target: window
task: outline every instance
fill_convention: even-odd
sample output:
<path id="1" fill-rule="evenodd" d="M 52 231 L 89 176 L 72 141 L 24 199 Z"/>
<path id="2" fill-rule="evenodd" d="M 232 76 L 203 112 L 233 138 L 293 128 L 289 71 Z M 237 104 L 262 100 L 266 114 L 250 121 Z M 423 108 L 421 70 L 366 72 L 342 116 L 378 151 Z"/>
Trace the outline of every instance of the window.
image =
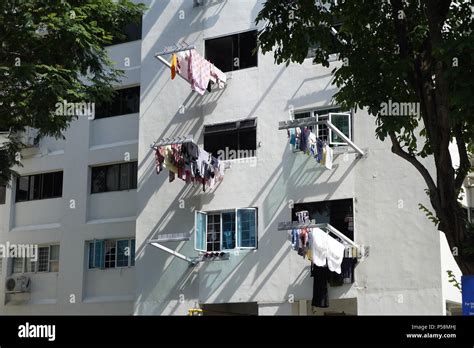
<path id="1" fill-rule="evenodd" d="M 137 162 L 129 162 L 129 163 L 101 166 L 92 168 L 91 183 L 91 193 L 98 193 L 116 191 L 129 190 L 137 188 Z"/>
<path id="2" fill-rule="evenodd" d="M 195 249 L 202 252 L 211 251 L 219 251 L 237 249 L 257 249 L 257 210 L 254 208 L 247 208 L 218 212 L 196 212 L 195 219 Z"/>
<path id="3" fill-rule="evenodd" d="M 352 139 L 352 129 L 351 112 L 341 112 L 339 108 L 335 107 L 335 108 L 322 109 L 295 113 L 294 118 L 298 119 L 310 117 L 316 117 L 318 121 L 329 121 L 341 131 L 346 136 L 350 139 Z M 311 128 L 316 133 L 317 137 L 329 143 L 329 145 L 342 145 L 346 144 L 343 139 L 334 132 L 326 125 L 317 125 Z"/>
<path id="4" fill-rule="evenodd" d="M 123 37 L 114 37 L 111 44 L 112 45 L 129 42 L 137 40 L 141 40 L 142 36 L 142 20 L 140 17 L 140 21 L 137 23 L 128 23 L 122 28 L 121 33 L 125 36 Z"/>
<path id="5" fill-rule="evenodd" d="M 306 58 L 314 58 L 316 55 L 316 51 L 320 46 L 320 44 L 321 43 L 318 42 L 310 44 Z M 339 52 L 338 47 L 338 39 L 333 35 L 331 35 L 331 45 L 328 54 L 335 54 Z M 342 27 L 342 23 L 338 22 L 333 24 L 333 28 L 338 32 L 339 32 L 341 27 Z"/>
<path id="6" fill-rule="evenodd" d="M 126 267 L 135 266 L 135 239 L 125 238 L 127 239 L 105 240 L 96 240 L 88 242 L 88 264 L 89 269 L 105 269 Z"/>
<path id="7" fill-rule="evenodd" d="M 63 181 L 63 172 L 47 173 L 20 177 L 17 179 L 16 192 L 16 202 L 22 202 L 27 201 L 62 197 Z"/>
<path id="8" fill-rule="evenodd" d="M 98 105 L 95 111 L 95 119 L 105 118 L 130 114 L 139 113 L 140 99 L 140 87 L 139 86 L 135 87 L 127 88 L 116 90 L 115 94 L 110 102 Z"/>
<path id="9" fill-rule="evenodd" d="M 257 141 L 257 130 L 256 119 L 251 119 L 235 122 L 205 126 L 204 131 L 204 149 L 208 152 L 212 153 L 214 157 L 224 160 L 252 157 L 256 157 Z"/>
<path id="10" fill-rule="evenodd" d="M 24 258 L 20 258 L 16 257 L 17 258 L 13 258 L 12 273 L 23 273 L 24 271 Z"/>
<path id="11" fill-rule="evenodd" d="M 6 200 L 6 186 L 4 185 L 0 185 L 0 205 L 5 204 Z"/>
<path id="12" fill-rule="evenodd" d="M 35 261 L 31 258 L 14 258 L 12 272 L 15 273 L 34 273 L 55 272 L 59 272 L 59 245 L 54 245 L 38 246 L 37 261 Z"/>
<path id="13" fill-rule="evenodd" d="M 354 239 L 354 227 L 353 204 L 353 199 L 342 199 L 344 200 L 339 200 L 294 204 L 294 207 L 292 211 L 292 221 L 298 221 L 296 214 L 296 212 L 308 210 L 310 219 L 315 219 L 317 223 L 328 223 L 352 240 Z"/>
<path id="14" fill-rule="evenodd" d="M 257 30 L 236 34 L 214 39 L 205 40 L 205 58 L 208 60 L 218 68 L 224 72 L 226 72 L 258 66 L 257 41 Z"/>

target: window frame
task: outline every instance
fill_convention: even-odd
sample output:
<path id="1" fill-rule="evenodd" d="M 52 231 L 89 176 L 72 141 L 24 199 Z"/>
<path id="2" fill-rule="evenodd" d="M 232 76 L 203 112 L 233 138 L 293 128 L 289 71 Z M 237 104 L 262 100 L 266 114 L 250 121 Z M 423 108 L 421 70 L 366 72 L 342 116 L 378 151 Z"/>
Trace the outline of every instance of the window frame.
<path id="1" fill-rule="evenodd" d="M 203 212 L 204 211 L 196 211 L 195 214 L 194 237 L 195 235 L 194 248 L 195 250 L 201 253 L 212 252 L 229 252 L 241 250 L 258 250 L 258 208 L 254 207 L 250 207 L 248 208 L 240 208 L 219 210 Z M 245 247 L 239 246 L 238 231 L 238 212 L 243 210 L 250 210 L 254 211 L 255 217 L 255 246 L 251 247 Z M 208 221 L 208 215 L 216 215 L 218 214 L 220 218 L 220 237 L 219 250 L 209 251 L 207 249 Z M 223 221 L 222 214 L 227 213 L 234 213 L 235 218 L 233 234 L 234 232 L 235 247 L 232 249 L 223 249 Z M 203 242 L 205 249 L 199 249 L 197 244 L 198 242 L 197 234 L 197 230 L 198 214 L 203 214 L 205 217 L 205 225 L 204 238 Z"/>
<path id="2" fill-rule="evenodd" d="M 352 221 L 347 221 L 348 226 L 347 230 L 340 229 L 339 231 L 343 234 L 348 238 L 355 242 L 356 238 L 356 222 L 355 205 L 355 201 L 353 197 L 348 198 L 344 198 L 323 200 L 303 202 L 295 202 L 293 207 L 291 210 L 291 221 L 298 221 L 294 217 L 298 206 L 305 205 L 318 205 L 327 204 L 325 205 L 337 204 L 338 201 L 345 201 L 350 202 L 350 209 Z M 331 207 L 330 213 L 328 216 L 331 221 L 331 215 L 333 212 L 333 207 Z M 351 230 L 348 228 L 352 224 Z M 333 227 L 338 228 L 337 225 Z"/>
<path id="3" fill-rule="evenodd" d="M 236 121 L 223 122 L 221 123 L 205 124 L 203 130 L 203 146 L 205 150 L 209 152 L 206 148 L 206 136 L 211 136 L 217 134 L 221 135 L 233 132 L 236 132 L 237 142 L 237 149 L 229 149 L 229 151 L 235 150 L 238 155 L 240 151 L 252 151 L 254 155 L 247 157 L 240 157 L 232 159 L 225 158 L 220 160 L 224 161 L 228 161 L 257 158 L 258 142 L 258 124 L 257 119 L 255 116 L 254 118 L 244 119 L 240 119 Z M 241 149 L 241 140 L 242 132 L 250 130 L 255 131 L 255 150 L 251 150 Z M 222 126 L 228 124 L 229 128 L 222 130 L 207 130 L 205 129 L 217 126 Z M 253 126 L 241 126 L 246 122 L 252 122 L 253 120 Z M 219 157 L 217 154 L 213 154 L 214 156 Z M 221 150 L 225 150 L 225 147 L 220 149 Z"/>
<path id="4" fill-rule="evenodd" d="M 12 265 L 11 274 L 34 274 L 55 273 L 59 273 L 59 265 L 60 261 L 59 257 L 60 249 L 60 243 L 54 243 L 52 244 L 48 244 L 38 245 L 38 261 L 32 261 L 31 258 L 21 257 L 23 258 L 13 258 L 16 259 L 22 259 L 22 272 L 14 272 Z M 48 248 L 48 252 L 47 271 L 38 271 L 39 257 L 39 248 Z M 51 259 L 51 248 L 55 246 L 59 247 L 58 255 L 58 259 Z M 51 271 L 51 262 L 58 262 L 58 271 Z M 28 261 L 30 264 L 31 270 L 28 270 Z"/>
<path id="5" fill-rule="evenodd" d="M 327 120 L 332 123 L 332 115 L 347 115 L 349 122 L 348 124 L 349 128 L 349 139 L 354 142 L 353 135 L 353 110 L 345 111 L 341 111 L 341 109 L 338 105 L 333 107 L 315 109 L 311 109 L 295 110 L 292 117 L 294 119 L 298 119 L 295 115 L 309 113 L 311 117 L 315 117 L 318 122 Z M 315 125 L 315 129 L 314 131 L 318 138 L 320 137 L 320 132 L 324 126 L 326 127 L 328 133 L 327 137 L 328 141 L 328 145 L 337 146 L 347 146 L 348 144 L 344 142 L 340 142 L 332 141 L 333 135 L 332 129 L 326 126 L 318 125 Z"/>
<path id="6" fill-rule="evenodd" d="M 132 253 L 135 259 L 135 251 L 132 252 L 131 246 L 134 239 L 136 244 L 136 237 L 120 237 L 122 238 L 102 239 L 95 239 L 86 241 L 87 245 L 87 270 L 91 271 L 94 270 L 102 270 L 123 269 L 128 268 L 135 267 L 135 262 L 131 263 L 132 257 Z M 129 254 L 127 260 L 127 266 L 117 266 L 118 258 L 118 241 L 124 241 L 128 240 Z M 106 267 L 106 243 L 108 242 L 114 244 L 115 248 L 114 267 Z M 96 266 L 96 243 L 103 243 L 103 253 L 101 262 L 101 266 Z M 92 248 L 92 268 L 91 265 L 91 250 Z"/>
<path id="7" fill-rule="evenodd" d="M 139 114 L 140 112 L 141 87 L 139 83 L 135 85 L 127 86 L 122 86 L 114 90 L 116 94 L 112 96 L 112 100 L 109 102 L 105 102 L 101 104 L 103 105 L 98 104 L 95 110 L 95 114 L 93 120 L 109 119 L 110 118 L 130 115 Z M 138 111 L 131 113 L 122 113 L 122 111 L 118 114 L 112 114 L 112 110 L 109 110 L 111 114 L 110 115 L 102 116 L 98 115 L 102 111 L 112 107 L 114 103 L 119 102 L 119 107 L 121 110 L 123 109 L 124 95 L 123 96 L 125 90 L 132 90 L 138 88 Z"/>
<path id="8" fill-rule="evenodd" d="M 227 38 L 232 38 L 232 41 L 234 36 L 237 36 L 238 47 L 237 48 L 238 53 L 238 57 L 234 57 L 234 52 L 232 53 L 232 57 L 231 62 L 232 70 L 226 71 L 222 70 L 225 74 L 229 73 L 231 74 L 238 71 L 250 69 L 259 67 L 259 52 L 260 52 L 258 44 L 258 28 L 252 28 L 244 30 L 212 37 L 204 38 L 204 58 L 212 63 L 209 59 L 207 54 L 206 43 L 209 41 Z M 235 58 L 239 58 L 239 65 L 241 61 L 241 43 L 240 45 L 241 35 L 244 34 L 255 32 L 257 37 L 256 44 L 256 48 L 257 50 L 255 54 L 256 64 L 257 65 L 244 68 L 240 68 L 236 69 L 234 63 Z M 232 52 L 235 49 L 232 45 Z"/>
<path id="9" fill-rule="evenodd" d="M 64 170 L 59 171 L 46 172 L 35 174 L 23 175 L 18 177 L 15 181 L 15 203 L 19 203 L 52 199 L 63 198 L 64 180 Z M 52 190 L 54 196 L 50 197 L 43 198 L 44 182 L 44 175 L 53 175 L 53 186 Z M 27 178 L 28 182 L 27 187 L 27 198 L 23 200 L 18 200 L 19 192 L 20 180 Z M 39 185 L 39 194 L 40 198 L 31 198 L 34 187 L 32 191 L 32 177 L 36 177 L 40 178 Z M 56 174 L 59 174 L 60 172 L 62 177 L 61 180 L 61 188 L 60 186 L 61 195 L 58 196 L 54 195 L 56 178 Z"/>
<path id="10" fill-rule="evenodd" d="M 122 162 L 118 163 L 102 165 L 92 166 L 90 168 L 91 181 L 90 182 L 90 194 L 96 194 L 114 192 L 129 191 L 136 190 L 138 186 L 138 161 L 133 160 L 133 161 Z M 135 165 L 137 172 L 135 176 L 134 187 L 121 189 L 122 179 L 122 165 L 128 165 L 128 180 L 130 185 L 130 178 L 131 170 L 130 166 Z M 96 169 L 100 169 L 105 170 L 105 175 L 104 180 L 105 184 L 105 190 L 93 192 L 94 186 L 94 175 L 93 171 Z M 114 166 L 118 166 L 118 176 L 117 189 L 111 190 L 107 190 L 107 181 L 108 169 Z"/>

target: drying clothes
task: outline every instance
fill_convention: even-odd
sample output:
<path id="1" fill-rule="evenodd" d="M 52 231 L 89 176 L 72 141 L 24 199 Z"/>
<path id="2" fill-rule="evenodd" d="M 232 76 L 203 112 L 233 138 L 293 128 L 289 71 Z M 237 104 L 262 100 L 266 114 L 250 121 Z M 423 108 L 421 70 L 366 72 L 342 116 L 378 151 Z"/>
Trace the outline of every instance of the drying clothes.
<path id="1" fill-rule="evenodd" d="M 345 245 L 332 238 L 327 235 L 327 256 L 326 254 L 328 269 L 339 274 L 341 273 L 341 265 L 344 255 Z"/>
<path id="2" fill-rule="evenodd" d="M 314 157 L 317 153 L 317 139 L 316 135 L 312 132 L 310 131 L 308 140 L 309 154 Z"/>
<path id="3" fill-rule="evenodd" d="M 204 95 L 209 83 L 211 79 L 211 64 L 205 59 L 194 49 L 190 51 L 189 56 L 188 75 L 190 78 L 191 88 L 197 92 L 201 95 Z"/>
<path id="4" fill-rule="evenodd" d="M 171 60 L 170 66 L 171 74 L 171 78 L 173 81 L 176 76 L 177 70 L 178 61 L 177 63 L 177 58 L 176 54 L 173 54 Z"/>
<path id="5" fill-rule="evenodd" d="M 165 157 L 164 158 L 165 153 L 165 149 L 161 147 L 159 148 L 157 148 L 155 152 L 155 157 L 156 171 L 158 175 L 161 171 L 162 171 L 164 167 L 164 163 Z"/>
<path id="6" fill-rule="evenodd" d="M 304 153 L 306 153 L 308 149 L 309 136 L 311 131 L 307 128 L 305 127 L 301 132 L 300 138 L 299 149 Z"/>
<path id="7" fill-rule="evenodd" d="M 322 151 L 322 157 L 320 163 L 320 164 L 324 166 L 326 165 L 327 153 L 327 149 L 326 145 L 324 145 Z"/>
<path id="8" fill-rule="evenodd" d="M 294 146 L 296 145 L 296 130 L 294 129 L 289 129 L 288 132 L 290 140 L 290 144 Z"/>
<path id="9" fill-rule="evenodd" d="M 191 160 L 197 160 L 199 156 L 199 149 L 197 145 L 191 142 L 187 142 L 182 144 L 182 153 L 184 157 L 188 157 Z"/>
<path id="10" fill-rule="evenodd" d="M 324 144 L 322 140 L 321 139 L 317 139 L 317 157 L 316 159 L 318 163 L 321 163 L 323 155 L 323 148 Z"/>
<path id="11" fill-rule="evenodd" d="M 319 228 L 313 228 L 311 232 L 312 234 L 312 245 L 310 246 L 312 250 L 313 263 L 317 266 L 322 267 L 326 265 L 326 259 L 328 248 L 328 240 L 330 237 L 323 231 Z"/>
<path id="12" fill-rule="evenodd" d="M 291 237 L 292 247 L 294 250 L 298 250 L 300 244 L 299 243 L 299 230 L 297 229 L 293 229 L 291 233 Z"/>
<path id="13" fill-rule="evenodd" d="M 332 169 L 333 163 L 333 150 L 327 145 L 325 145 L 325 159 L 324 164 L 327 169 Z"/>
<path id="14" fill-rule="evenodd" d="M 357 259 L 353 258 L 344 258 L 341 265 L 341 274 L 343 278 L 343 282 L 346 284 L 350 284 L 354 283 L 354 280 L 355 266 L 357 262 Z"/>
<path id="15" fill-rule="evenodd" d="M 215 84 L 216 84 L 219 89 L 223 89 L 225 87 L 226 79 L 226 74 L 212 64 L 210 64 L 210 70 L 211 82 Z"/>
<path id="16" fill-rule="evenodd" d="M 165 147 L 164 152 L 164 167 L 173 173 L 177 173 L 178 171 L 178 169 L 174 162 L 173 154 L 173 150 L 171 146 L 169 145 Z"/>
<path id="17" fill-rule="evenodd" d="M 324 267 L 319 267 L 312 264 L 311 267 L 311 275 L 313 278 L 313 289 L 312 306 L 314 307 L 325 308 L 329 307 L 328 284 L 328 280 L 329 272 L 328 268 Z"/>
<path id="18" fill-rule="evenodd" d="M 312 262 L 313 257 L 312 256 L 312 252 L 313 234 L 312 235 L 311 231 L 309 231 L 308 236 L 308 244 L 306 256 L 308 260 Z"/>
<path id="19" fill-rule="evenodd" d="M 308 238 L 308 229 L 306 228 L 304 228 L 300 230 L 299 237 L 299 243 L 298 254 L 301 256 L 305 257 L 307 252 Z"/>
<path id="20" fill-rule="evenodd" d="M 188 81 L 190 81 L 189 72 L 189 52 L 184 51 L 182 52 L 178 52 L 177 55 L 177 73 L 179 73 L 182 77 Z"/>

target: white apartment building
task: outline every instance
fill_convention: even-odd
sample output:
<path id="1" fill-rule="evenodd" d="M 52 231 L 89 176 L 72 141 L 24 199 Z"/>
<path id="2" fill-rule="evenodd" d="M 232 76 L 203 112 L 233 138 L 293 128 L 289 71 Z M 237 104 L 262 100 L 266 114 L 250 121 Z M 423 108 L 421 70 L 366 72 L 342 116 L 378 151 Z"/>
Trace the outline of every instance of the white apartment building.
<path id="1" fill-rule="evenodd" d="M 375 139 L 375 118 L 364 111 L 342 110 L 330 102 L 337 88 L 331 83 L 331 69 L 339 63 L 336 54 L 329 68 L 313 64 L 310 55 L 303 64 L 276 65 L 272 54 L 253 53 L 255 46 L 256 17 L 264 2 L 259 0 L 165 0 L 143 2 L 149 7 L 143 18 L 141 39 L 109 47 L 111 56 L 126 73 L 113 108 L 96 110 L 96 119 L 78 118 L 66 133 L 66 142 L 47 139 L 24 153 L 23 167 L 17 169 L 23 177 L 6 189 L 4 203 L 0 205 L 0 243 L 40 245 L 38 262 L 21 259 L 2 259 L 1 278 L 4 285 L 10 277 L 30 278 L 29 291 L 12 293 L 0 286 L 0 314 L 78 314 L 187 315 L 190 309 L 203 309 L 205 314 L 309 315 L 426 314 L 453 314 L 461 296 L 448 282 L 446 269 L 460 275 L 444 238 L 418 208 L 418 203 L 429 206 L 424 182 L 414 168 L 390 152 L 390 144 Z M 368 253 L 357 261 L 352 281 L 328 287 L 329 308 L 312 307 L 313 280 L 310 276 L 310 262 L 293 251 L 288 230 L 279 230 L 279 223 L 295 221 L 298 211 L 308 211 L 311 219 L 332 226 Z M 154 149 L 150 146 L 158 141 L 188 136 L 209 153 L 227 149 L 245 151 L 245 160 L 226 159 L 224 180 L 214 188 L 203 191 L 202 185 L 169 180 L 167 169 L 157 175 Z M 197 52 L 227 74 L 225 89 L 213 88 L 202 95 L 192 90 L 188 82 L 180 78 L 170 79 L 170 70 L 155 54 L 175 45 L 194 45 Z M 310 156 L 292 150 L 285 129 L 279 129 L 280 122 L 311 117 L 324 122 L 326 115 L 342 112 L 348 116 L 330 119 L 364 155 L 360 155 L 331 129 L 319 124 L 314 131 L 331 143 L 334 154 L 332 170 L 320 165 Z M 225 257 L 201 258 L 204 252 L 225 253 Z M 140 103 L 135 101 L 139 89 Z"/>

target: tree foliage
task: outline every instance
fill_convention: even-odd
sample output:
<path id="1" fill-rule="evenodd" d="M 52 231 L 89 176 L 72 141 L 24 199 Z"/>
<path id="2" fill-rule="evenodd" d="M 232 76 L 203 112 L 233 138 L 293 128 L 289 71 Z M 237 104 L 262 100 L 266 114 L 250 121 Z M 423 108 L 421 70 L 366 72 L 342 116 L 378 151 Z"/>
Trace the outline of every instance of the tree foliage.
<path id="1" fill-rule="evenodd" d="M 17 155 L 24 146 L 18 136 L 27 127 L 32 127 L 38 130 L 37 141 L 46 136 L 61 138 L 64 131 L 76 116 L 55 115 L 56 103 L 65 100 L 72 103 L 81 102 L 94 102 L 98 103 L 110 100 L 113 94 L 113 86 L 118 80 L 122 73 L 108 57 L 106 47 L 114 38 L 123 36 L 120 30 L 127 23 L 131 21 L 138 22 L 144 9 L 144 5 L 137 5 L 127 0 L 70 0 L 0 0 L 0 130 L 10 130 L 0 144 L 0 184 L 8 183 L 15 172 L 11 170 L 14 165 L 21 165 L 21 160 Z"/>
<path id="2" fill-rule="evenodd" d="M 263 52 L 273 51 L 276 63 L 303 62 L 307 55 L 308 49 L 316 47 L 314 62 L 329 67 L 330 54 L 335 48 L 338 53 L 339 63 L 331 65 L 334 82 L 338 88 L 333 101 L 346 108 L 363 108 L 376 117 L 376 135 L 380 140 L 390 139 L 394 153 L 412 164 L 425 180 L 430 200 L 436 214 L 431 220 L 439 223 L 439 229 L 445 232 L 450 246 L 464 251 L 456 258 L 464 273 L 474 273 L 474 256 L 468 252 L 474 244 L 472 236 L 468 233 L 466 219 L 458 200 L 465 179 L 471 167 L 469 153 L 473 150 L 474 130 L 474 93 L 472 77 L 474 72 L 473 8 L 470 1 L 460 0 L 381 0 L 365 1 L 291 0 L 285 1 L 267 0 L 256 20 L 265 24 L 259 35 L 260 46 Z M 382 104 L 390 102 L 419 104 L 419 115 L 412 117 L 394 117 L 381 115 Z M 460 158 L 460 167 L 454 170 L 449 145 L 454 139 L 457 146 Z M 419 160 L 429 156 L 434 159 L 437 173 L 431 173 Z"/>

